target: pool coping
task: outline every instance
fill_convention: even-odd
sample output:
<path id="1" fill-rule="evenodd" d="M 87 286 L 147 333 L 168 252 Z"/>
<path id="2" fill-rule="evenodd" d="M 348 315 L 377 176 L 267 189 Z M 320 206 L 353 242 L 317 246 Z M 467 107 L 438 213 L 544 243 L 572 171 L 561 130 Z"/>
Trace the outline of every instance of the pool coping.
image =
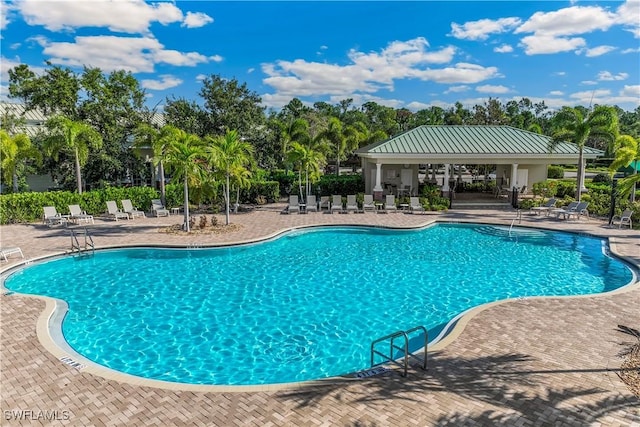
<path id="1" fill-rule="evenodd" d="M 69 346 L 62 334 L 62 322 L 67 312 L 67 303 L 59 299 L 37 295 L 14 292 L 4 287 L 4 279 L 15 271 L 37 261 L 71 255 L 70 251 L 61 251 L 56 253 L 29 259 L 0 270 L 0 285 L 4 293 L 11 293 L 44 301 L 45 307 L 38 318 L 36 327 L 37 337 L 43 347 L 60 361 L 86 373 L 127 384 L 176 391 L 211 392 L 237 392 L 235 393 L 293 390 L 325 384 L 332 384 L 357 381 L 362 380 L 354 376 L 357 372 L 321 379 L 285 383 L 246 385 L 222 385 L 181 383 L 140 377 L 114 370 L 92 361 L 79 354 Z M 482 312 L 495 306 L 525 300 L 598 298 L 633 291 L 640 288 L 640 265 L 630 258 L 618 253 L 615 236 L 599 236 L 592 233 L 567 230 L 556 230 L 543 227 L 518 225 L 519 228 L 536 229 L 580 235 L 606 240 L 611 255 L 619 259 L 629 266 L 633 275 L 633 280 L 628 284 L 614 290 L 596 294 L 569 296 L 540 296 L 511 298 L 483 304 L 469 309 L 461 313 L 448 322 L 434 344 L 428 346 L 429 353 L 443 350 L 460 336 L 472 319 Z M 472 224 L 496 226 L 496 224 L 481 221 L 441 219 L 433 219 L 419 225 L 405 226 L 354 224 L 318 224 L 287 227 L 255 239 L 204 245 L 147 244 L 108 245 L 95 249 L 101 250 L 137 248 L 202 249 L 231 247 L 256 244 L 273 240 L 291 232 L 319 228 L 368 228 L 394 230 L 418 230 L 427 228 L 439 223 L 448 224 Z"/>

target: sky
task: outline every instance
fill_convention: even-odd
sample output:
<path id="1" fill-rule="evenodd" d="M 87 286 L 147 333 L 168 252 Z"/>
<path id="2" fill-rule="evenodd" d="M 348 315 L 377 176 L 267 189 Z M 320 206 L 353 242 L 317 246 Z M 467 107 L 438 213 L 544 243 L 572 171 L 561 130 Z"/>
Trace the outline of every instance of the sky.
<path id="1" fill-rule="evenodd" d="M 504 103 L 526 97 L 535 103 L 543 101 L 551 110 L 566 106 L 605 104 L 632 110 L 640 106 L 640 0 L 614 1 L 354 1 L 200 1 L 146 2 L 139 0 L 1 0 L 0 31 L 0 99 L 8 100 L 8 70 L 23 63 L 39 74 L 46 68 L 45 60 L 81 73 L 84 66 L 97 67 L 106 73 L 123 69 L 133 73 L 147 93 L 147 106 L 161 108 L 168 98 L 183 98 L 201 103 L 200 91 L 204 77 L 214 75 L 236 80 L 261 97 L 264 106 L 277 111 L 296 97 L 311 107 L 318 100 L 334 104 L 351 97 L 356 107 L 370 101 L 391 107 L 416 111 L 433 106 L 447 108 L 460 101 L 467 109 L 495 98 Z"/>

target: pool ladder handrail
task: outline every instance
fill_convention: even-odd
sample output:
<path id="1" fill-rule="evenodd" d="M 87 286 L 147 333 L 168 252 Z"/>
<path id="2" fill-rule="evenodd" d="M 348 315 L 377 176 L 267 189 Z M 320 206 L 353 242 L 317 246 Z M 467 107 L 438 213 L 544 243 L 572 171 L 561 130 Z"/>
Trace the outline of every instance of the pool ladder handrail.
<path id="1" fill-rule="evenodd" d="M 522 213 L 521 209 L 517 209 L 515 218 L 513 219 L 509 228 L 509 237 L 511 237 L 511 232 L 514 225 L 517 220 L 520 225 L 522 221 Z"/>
<path id="2" fill-rule="evenodd" d="M 405 331 L 398 331 L 375 340 L 371 343 L 371 368 L 387 363 L 392 363 L 397 365 L 403 369 L 403 377 L 407 377 L 407 371 L 410 357 L 421 363 L 421 369 L 427 370 L 427 354 L 428 334 L 427 329 L 423 326 L 417 326 Z M 416 331 L 422 331 L 424 334 L 424 355 L 422 358 L 408 351 L 409 335 Z M 389 355 L 382 353 L 375 348 L 376 344 L 389 340 Z M 401 358 L 402 362 L 398 362 L 393 356 L 395 350 L 401 351 L 403 355 Z M 402 347 L 397 346 L 394 341 L 398 338 L 402 338 L 404 342 Z M 385 360 L 378 363 L 374 363 L 374 358 L 375 354 L 381 357 Z"/>
<path id="3" fill-rule="evenodd" d="M 92 237 L 87 228 L 88 227 L 84 227 L 83 236 L 84 234 L 84 247 L 81 247 L 79 242 L 78 237 L 74 229 L 70 229 L 71 241 L 71 252 L 74 253 L 82 254 L 82 252 L 87 252 L 90 248 L 93 255 L 95 252 L 95 245 L 93 241 Z"/>

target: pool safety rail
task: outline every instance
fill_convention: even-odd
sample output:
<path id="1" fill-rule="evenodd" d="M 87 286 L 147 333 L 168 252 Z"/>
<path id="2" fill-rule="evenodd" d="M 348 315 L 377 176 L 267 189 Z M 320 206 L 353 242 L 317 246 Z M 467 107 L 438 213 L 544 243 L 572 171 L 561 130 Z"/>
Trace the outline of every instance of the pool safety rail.
<path id="1" fill-rule="evenodd" d="M 88 254 L 91 249 L 91 254 L 95 254 L 95 246 L 91 235 L 85 226 L 82 233 L 76 233 L 76 229 L 70 229 L 71 241 L 71 252 L 75 254 L 76 253 L 79 255 Z M 82 236 L 84 239 L 84 245 L 80 245 L 80 240 L 82 240 Z M 78 234 L 81 234 L 81 239 L 78 239 Z"/>
<path id="2" fill-rule="evenodd" d="M 410 357 L 418 361 L 422 370 L 427 370 L 427 350 L 428 336 L 427 329 L 422 326 L 417 326 L 413 328 L 405 331 L 398 331 L 375 340 L 371 343 L 371 368 L 387 363 L 392 363 L 397 365 L 403 369 L 403 377 L 407 377 L 407 371 Z M 424 353 L 422 357 L 409 352 L 409 336 L 416 332 L 422 332 L 424 339 L 423 347 Z M 383 353 L 377 350 L 376 346 L 382 343 L 389 343 L 388 353 Z M 375 356 L 377 355 L 382 358 L 382 362 L 375 363 Z M 402 347 L 396 344 L 397 339 L 403 340 Z M 399 357 L 394 357 L 397 351 L 401 353 Z"/>

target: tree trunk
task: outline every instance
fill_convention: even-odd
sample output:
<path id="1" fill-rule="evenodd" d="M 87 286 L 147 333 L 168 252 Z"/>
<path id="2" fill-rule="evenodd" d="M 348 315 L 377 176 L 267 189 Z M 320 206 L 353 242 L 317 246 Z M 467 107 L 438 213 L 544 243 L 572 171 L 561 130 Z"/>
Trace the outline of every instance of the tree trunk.
<path id="1" fill-rule="evenodd" d="M 579 146 L 579 157 L 578 161 L 577 180 L 576 199 L 579 203 L 581 200 L 581 196 L 582 190 L 584 186 L 584 177 L 585 171 L 583 165 L 583 146 Z"/>
<path id="2" fill-rule="evenodd" d="M 81 169 L 79 159 L 78 149 L 76 147 L 75 152 L 75 158 L 76 176 L 77 184 L 78 194 L 82 194 L 82 188 Z"/>
<path id="3" fill-rule="evenodd" d="M 18 193 L 19 188 L 18 187 L 18 177 L 16 173 L 14 172 L 12 176 L 13 191 L 14 193 Z"/>
<path id="4" fill-rule="evenodd" d="M 165 179 L 163 162 L 161 161 L 159 164 L 160 185 L 161 199 L 163 205 L 166 206 L 166 196 Z"/>
<path id="5" fill-rule="evenodd" d="M 226 225 L 230 224 L 230 215 L 229 211 L 230 199 L 229 189 L 230 183 L 230 177 L 228 172 L 226 175 L 226 185 L 224 191 L 225 189 L 226 220 Z"/>
<path id="6" fill-rule="evenodd" d="M 633 187 L 632 185 L 630 199 L 631 203 L 633 203 L 635 202 L 636 184 L 634 181 Z M 633 164 L 634 164 L 634 170 L 633 175 L 637 175 L 638 161 L 637 159 Z"/>
<path id="7" fill-rule="evenodd" d="M 336 175 L 340 176 L 340 165 L 339 154 L 336 159 Z"/>
<path id="8" fill-rule="evenodd" d="M 185 172 L 184 187 L 184 221 L 183 228 L 185 231 L 190 232 L 189 216 L 189 210 L 188 187 L 188 178 Z"/>
<path id="9" fill-rule="evenodd" d="M 299 193 L 300 197 L 303 201 L 305 200 L 303 194 L 302 188 L 301 173 L 301 167 L 299 170 Z"/>

